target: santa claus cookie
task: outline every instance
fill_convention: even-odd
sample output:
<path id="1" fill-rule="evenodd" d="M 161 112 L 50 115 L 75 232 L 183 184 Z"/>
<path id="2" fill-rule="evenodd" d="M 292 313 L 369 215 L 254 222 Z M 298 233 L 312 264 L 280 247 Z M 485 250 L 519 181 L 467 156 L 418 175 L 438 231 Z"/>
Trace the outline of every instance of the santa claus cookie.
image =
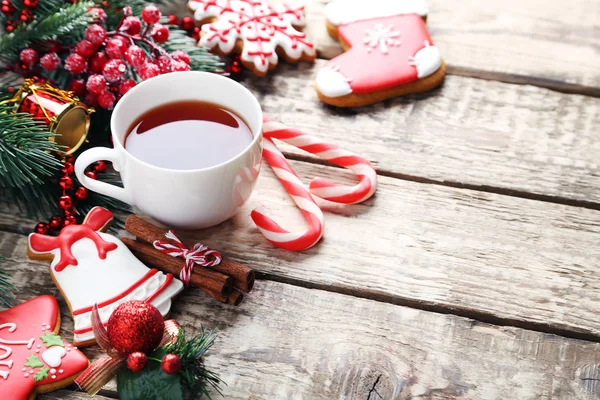
<path id="1" fill-rule="evenodd" d="M 267 0 L 192 0 L 188 2 L 189 9 L 194 13 L 194 17 L 202 26 L 200 45 L 220 55 L 227 55 L 231 53 L 241 54 L 241 60 L 243 64 L 257 75 L 263 76 L 277 65 L 279 55 L 289 62 L 308 61 L 314 61 L 316 54 L 314 45 L 307 39 L 306 35 L 298 30 L 304 27 L 304 7 L 292 7 L 282 4 L 270 5 Z"/>
<path id="2" fill-rule="evenodd" d="M 397 96 L 426 91 L 440 85 L 444 79 L 446 67 L 440 55 L 438 48 L 434 46 L 425 24 L 427 9 L 425 0 L 333 0 L 325 8 L 328 31 L 332 37 L 338 39 L 347 52 L 331 60 L 319 71 L 316 82 L 316 89 L 319 97 L 323 102 L 340 107 L 350 107 L 367 105 Z"/>
<path id="3" fill-rule="evenodd" d="M 155 269 L 150 269 L 140 262 L 119 239 L 102 232 L 107 229 L 113 219 L 113 214 L 104 208 L 96 207 L 90 211 L 82 225 L 70 225 L 63 228 L 58 237 L 34 233 L 29 236 L 28 251 L 30 259 L 52 260 L 50 271 L 52 278 L 68 303 L 74 319 L 74 342 L 78 347 L 95 343 L 91 322 L 91 312 L 94 304 L 98 304 L 101 321 L 106 324 L 115 307 L 129 300 L 139 300 L 146 301 L 157 307 L 163 316 L 167 315 L 171 306 L 171 299 L 183 289 L 183 283 L 169 274 L 165 274 Z"/>
<path id="4" fill-rule="evenodd" d="M 58 335 L 60 327 L 60 315 L 58 305 L 54 297 L 43 295 L 35 298 L 6 311 L 0 312 L 0 398 L 15 400 L 31 400 L 35 398 L 37 393 L 44 393 L 56 390 L 70 385 L 88 366 L 88 361 L 85 355 L 72 346 Z"/>

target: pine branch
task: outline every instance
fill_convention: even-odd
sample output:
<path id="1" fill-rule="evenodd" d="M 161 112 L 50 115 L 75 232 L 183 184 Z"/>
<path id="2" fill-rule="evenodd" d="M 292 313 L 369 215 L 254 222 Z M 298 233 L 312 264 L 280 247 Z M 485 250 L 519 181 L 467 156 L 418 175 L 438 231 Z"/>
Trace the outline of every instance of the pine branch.
<path id="1" fill-rule="evenodd" d="M 190 66 L 193 71 L 204 71 L 209 72 L 224 73 L 224 64 L 219 57 L 209 52 L 204 48 L 197 47 L 196 41 L 192 38 L 183 30 L 177 27 L 168 25 L 167 19 L 163 19 L 163 23 L 169 27 L 169 39 L 161 46 L 170 52 L 177 50 L 181 50 L 187 52 L 190 56 Z"/>

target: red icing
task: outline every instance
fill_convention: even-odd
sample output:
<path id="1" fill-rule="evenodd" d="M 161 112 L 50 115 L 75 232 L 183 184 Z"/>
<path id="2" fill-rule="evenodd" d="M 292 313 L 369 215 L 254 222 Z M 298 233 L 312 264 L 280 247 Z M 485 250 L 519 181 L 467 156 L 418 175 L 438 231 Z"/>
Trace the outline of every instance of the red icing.
<path id="1" fill-rule="evenodd" d="M 351 46 L 350 50 L 331 60 L 327 65 L 339 67 L 339 72 L 351 80 L 350 86 L 355 94 L 362 94 L 384 90 L 413 82 L 418 79 L 417 68 L 409 64 L 409 58 L 425 47 L 425 42 L 433 43 L 421 16 L 413 14 L 377 18 L 359 21 L 340 26 L 338 32 L 343 41 Z M 402 43 L 398 46 L 389 45 L 387 54 L 383 54 L 378 47 L 370 48 L 365 42 L 369 31 L 374 31 L 379 23 L 385 28 L 392 26 L 391 31 L 400 33 L 399 39 Z"/>
<path id="2" fill-rule="evenodd" d="M 70 265 L 77 266 L 78 262 L 73 255 L 71 251 L 72 245 L 83 238 L 91 239 L 95 244 L 97 248 L 99 257 L 104 260 L 108 252 L 117 249 L 117 244 L 103 240 L 96 231 L 106 227 L 112 220 L 113 216 L 111 212 L 100 207 L 95 207 L 90 211 L 83 225 L 69 225 L 63 228 L 58 237 L 49 236 L 36 233 L 29 235 L 29 244 L 31 249 L 38 253 L 49 253 L 60 248 L 60 260 L 55 266 L 55 271 L 59 272 Z"/>
<path id="3" fill-rule="evenodd" d="M 59 372 L 64 371 L 57 375 L 56 379 L 52 379 L 51 374 L 46 378 L 37 382 L 32 378 L 42 368 L 35 368 L 34 373 L 25 378 L 23 370 L 26 358 L 36 353 L 43 362 L 41 354 L 46 350 L 45 345 L 38 337 L 48 332 L 54 332 L 58 322 L 59 310 L 56 300 L 51 296 L 44 295 L 35 298 L 0 313 L 0 324 L 16 323 L 16 329 L 10 333 L 8 327 L 0 329 L 0 338 L 6 341 L 15 341 L 35 339 L 34 344 L 30 350 L 26 345 L 6 345 L 12 349 L 12 354 L 0 361 L 13 361 L 11 369 L 4 365 L 0 365 L 0 372 L 9 372 L 6 380 L 0 375 L 0 394 L 10 394 L 10 400 L 28 400 L 38 386 L 54 383 L 68 379 L 86 369 L 88 365 L 88 361 L 84 354 L 76 350 L 71 350 L 63 357 Z M 49 330 L 41 331 L 42 324 L 50 326 Z M 41 352 L 35 353 L 37 345 L 41 345 Z M 32 368 L 27 368 L 27 373 Z M 69 344 L 65 341 L 65 347 Z M 45 364 L 45 368 L 51 368 Z"/>

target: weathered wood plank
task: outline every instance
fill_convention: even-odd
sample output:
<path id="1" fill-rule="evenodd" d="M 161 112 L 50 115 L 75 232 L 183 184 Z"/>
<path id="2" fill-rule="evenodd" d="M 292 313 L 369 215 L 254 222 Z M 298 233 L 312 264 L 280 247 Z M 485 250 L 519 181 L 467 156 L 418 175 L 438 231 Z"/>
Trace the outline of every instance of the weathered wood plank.
<path id="1" fill-rule="evenodd" d="M 78 400 L 91 399 L 91 397 L 85 393 L 67 390 L 59 390 L 51 393 L 41 394 L 36 397 L 39 400 Z M 112 398 L 106 397 L 99 395 L 93 397 L 94 400 L 112 400 Z"/>
<path id="2" fill-rule="evenodd" d="M 193 330 L 204 324 L 218 329 L 219 340 L 206 359 L 207 365 L 218 372 L 227 385 L 222 388 L 226 399 L 408 399 L 486 399 L 503 398 L 526 399 L 592 399 L 596 396 L 584 379 L 600 357 L 600 345 L 516 328 L 501 328 L 450 315 L 437 314 L 324 291 L 307 289 L 274 282 L 261 281 L 243 305 L 237 308 L 217 304 L 199 292 L 190 291 L 180 296 L 174 304 L 172 316 Z M 18 278 L 19 301 L 39 294 L 56 292 L 48 274 L 39 272 L 47 267 L 42 263 L 25 261 L 17 250 L 4 266 Z M 0 248 L 11 246 L 19 249 L 23 238 L 13 234 L 1 233 Z M 63 334 L 69 338 L 72 325 L 64 300 L 60 299 L 63 321 Z M 93 359 L 100 356 L 99 348 L 95 346 L 83 350 Z M 103 390 L 105 395 L 116 396 L 114 380 Z M 72 393 L 65 393 L 72 398 L 82 398 Z"/>
<path id="3" fill-rule="evenodd" d="M 319 61 L 314 65 L 280 66 L 278 73 L 266 78 L 250 78 L 244 82 L 258 97 L 267 116 L 360 154 L 372 161 L 382 173 L 414 180 L 428 180 L 440 183 L 529 196 L 539 196 L 547 200 L 567 203 L 576 202 L 600 209 L 600 193 L 592 188 L 600 187 L 600 172 L 597 156 L 600 152 L 600 141 L 596 140 L 600 123 L 600 99 L 577 95 L 568 95 L 530 86 L 521 86 L 449 75 L 443 87 L 428 94 L 413 95 L 365 108 L 353 110 L 340 110 L 320 105 L 310 81 L 314 78 L 323 61 Z M 307 155 L 289 146 L 282 146 L 287 154 Z"/>
<path id="4" fill-rule="evenodd" d="M 450 2 L 443 0 L 429 0 L 430 12 L 428 19 L 429 30 L 436 44 L 440 49 L 449 66 L 449 73 L 515 83 L 528 83 L 558 90 L 600 96 L 600 52 L 598 48 L 597 19 L 600 14 L 600 3 L 594 0 L 577 0 L 569 3 L 568 8 L 560 1 L 522 0 L 503 0 L 487 1 L 483 7 L 479 0 L 458 0 Z M 307 4 L 307 34 L 315 41 L 320 57 L 330 59 L 342 53 L 342 47 L 327 34 L 322 8 L 329 0 L 286 0 L 290 5 Z M 181 0 L 179 5 L 170 7 L 168 12 L 175 12 L 181 15 L 189 15 L 184 7 L 188 0 Z"/>
<path id="5" fill-rule="evenodd" d="M 600 338 L 600 323 L 596 317 L 600 311 L 599 293 L 600 285 L 600 250 L 597 245 L 600 232 L 600 212 L 592 210 L 486 193 L 410 182 L 380 176 L 380 188 L 375 198 L 362 205 L 346 206 L 323 204 L 326 211 L 325 237 L 317 247 L 302 253 L 293 253 L 273 248 L 254 227 L 248 215 L 252 207 L 264 203 L 282 225 L 291 229 L 302 227 L 303 219 L 269 169 L 265 168 L 258 183 L 257 191 L 248 204 L 237 216 L 215 228 L 197 233 L 196 238 L 253 267 L 273 279 L 395 303 L 469 316 L 490 322 L 522 326 L 584 338 Z M 299 162 L 292 162 L 303 179 L 325 174 L 341 181 L 347 176 L 342 170 Z M 14 260 L 25 259 L 26 237 L 20 236 L 17 244 L 0 245 L 0 252 L 11 254 Z M 3 214 L 0 218 L 16 227 L 20 223 L 12 215 Z"/>

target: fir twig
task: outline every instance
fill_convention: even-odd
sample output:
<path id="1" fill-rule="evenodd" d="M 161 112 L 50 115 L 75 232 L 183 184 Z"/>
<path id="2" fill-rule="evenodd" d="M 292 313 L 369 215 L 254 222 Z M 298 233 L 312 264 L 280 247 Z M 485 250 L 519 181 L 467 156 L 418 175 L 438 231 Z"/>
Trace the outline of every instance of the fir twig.
<path id="1" fill-rule="evenodd" d="M 206 369 L 202 358 L 214 343 L 216 338 L 214 332 L 203 327 L 198 335 L 188 339 L 185 335 L 185 327 L 181 327 L 175 342 L 163 345 L 162 350 L 167 354 L 173 353 L 177 355 L 181 358 L 182 366 L 180 373 L 182 384 L 190 393 L 204 395 L 211 399 L 209 389 L 212 388 L 218 393 L 222 395 L 219 385 L 223 382 L 216 373 Z"/>

